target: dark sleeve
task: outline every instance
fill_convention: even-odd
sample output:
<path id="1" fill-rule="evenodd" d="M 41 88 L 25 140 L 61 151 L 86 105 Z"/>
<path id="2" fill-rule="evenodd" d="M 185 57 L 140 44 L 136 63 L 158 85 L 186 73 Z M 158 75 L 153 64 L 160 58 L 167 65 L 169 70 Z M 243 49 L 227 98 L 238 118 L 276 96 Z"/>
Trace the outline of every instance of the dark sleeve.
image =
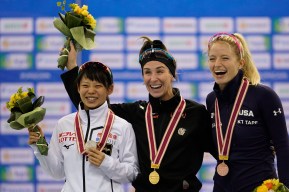
<path id="1" fill-rule="evenodd" d="M 262 99 L 259 99 L 262 104 L 259 105 L 266 128 L 273 142 L 276 151 L 277 161 L 278 174 L 280 182 L 284 183 L 289 188 L 289 139 L 284 112 L 280 99 L 276 93 L 272 90 L 270 88 L 266 88 L 262 95 Z"/>
<path id="2" fill-rule="evenodd" d="M 207 111 L 205 107 L 203 109 L 203 133 L 201 134 L 205 135 L 205 139 L 203 144 L 204 146 L 204 150 L 205 152 L 209 152 L 216 160 L 218 156 L 215 146 L 214 148 L 214 145 L 212 133 L 211 123 L 210 116 L 209 112 Z"/>
<path id="3" fill-rule="evenodd" d="M 76 80 L 78 73 L 78 67 L 76 67 L 72 69 L 62 74 L 61 73 L 61 78 L 67 92 L 72 102 L 76 108 L 77 110 L 79 102 L 81 101 L 80 96 L 77 90 L 77 85 L 75 80 Z"/>
<path id="4" fill-rule="evenodd" d="M 136 115 L 139 115 L 144 116 L 144 113 L 145 107 L 147 103 L 146 101 L 136 101 L 132 103 L 110 104 L 110 109 L 118 116 L 124 119 L 133 125 L 136 123 L 133 121 L 137 121 Z"/>

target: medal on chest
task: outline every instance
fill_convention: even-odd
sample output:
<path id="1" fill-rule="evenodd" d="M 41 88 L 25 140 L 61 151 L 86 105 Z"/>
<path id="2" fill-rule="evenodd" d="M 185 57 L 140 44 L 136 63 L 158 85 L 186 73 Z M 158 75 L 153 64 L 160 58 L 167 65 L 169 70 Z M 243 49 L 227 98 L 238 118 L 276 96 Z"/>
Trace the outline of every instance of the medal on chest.
<path id="1" fill-rule="evenodd" d="M 247 92 L 249 85 L 249 81 L 245 78 L 244 78 L 238 91 L 230 117 L 225 136 L 225 138 L 223 138 L 223 134 L 222 132 L 220 114 L 219 110 L 218 101 L 216 97 L 215 104 L 215 116 L 216 132 L 218 148 L 219 158 L 222 162 L 217 166 L 217 173 L 221 176 L 225 176 L 229 173 L 229 168 L 225 161 L 229 159 L 229 153 L 231 144 L 232 136 L 238 114 L 243 102 Z"/>
<path id="2" fill-rule="evenodd" d="M 158 149 L 157 151 L 156 145 L 154 127 L 152 113 L 152 108 L 149 102 L 148 104 L 145 115 L 146 123 L 147 134 L 149 146 L 150 155 L 151 163 L 151 167 L 153 170 L 149 175 L 149 179 L 150 183 L 154 185 L 158 183 L 160 179 L 160 175 L 158 174 L 157 169 L 159 169 L 162 159 L 167 149 L 169 143 L 176 127 L 185 108 L 185 101 L 182 97 L 181 100 L 174 112 L 174 113 L 162 138 L 162 140 Z"/>
<path id="3" fill-rule="evenodd" d="M 110 109 L 107 114 L 106 123 L 105 121 L 104 127 L 102 131 L 101 137 L 99 141 L 96 146 L 99 151 L 101 151 L 105 148 L 108 137 L 111 130 L 115 115 L 114 114 Z M 83 154 L 85 150 L 85 147 L 83 133 L 81 126 L 80 120 L 78 112 L 77 111 L 75 118 L 75 126 L 76 138 L 78 149 L 80 154 Z M 91 142 L 87 142 L 86 144 L 87 148 L 90 144 L 91 146 Z"/>

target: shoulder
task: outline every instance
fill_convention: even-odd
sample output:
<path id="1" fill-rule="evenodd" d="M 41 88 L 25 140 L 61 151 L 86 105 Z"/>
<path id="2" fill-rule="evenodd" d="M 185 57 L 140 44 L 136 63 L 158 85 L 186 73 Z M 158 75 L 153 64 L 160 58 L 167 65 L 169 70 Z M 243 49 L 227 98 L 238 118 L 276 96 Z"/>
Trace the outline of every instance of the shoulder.
<path id="1" fill-rule="evenodd" d="M 259 84 L 257 85 L 250 85 L 249 89 L 248 91 L 256 97 L 257 95 L 257 98 L 261 97 L 263 99 L 267 97 L 278 97 L 277 93 L 271 88 L 268 86 L 263 84 Z"/>
<path id="2" fill-rule="evenodd" d="M 76 114 L 77 113 L 72 113 L 67 115 L 66 115 L 62 117 L 58 120 L 58 124 L 74 123 L 75 118 Z"/>
<path id="3" fill-rule="evenodd" d="M 193 100 L 185 99 L 186 103 L 186 110 L 202 111 L 207 109 L 206 108 L 205 105 L 200 103 Z"/>
<path id="4" fill-rule="evenodd" d="M 131 123 L 130 123 L 126 120 L 116 115 L 115 115 L 114 119 L 114 123 L 116 126 L 123 127 L 127 128 L 132 127 Z"/>

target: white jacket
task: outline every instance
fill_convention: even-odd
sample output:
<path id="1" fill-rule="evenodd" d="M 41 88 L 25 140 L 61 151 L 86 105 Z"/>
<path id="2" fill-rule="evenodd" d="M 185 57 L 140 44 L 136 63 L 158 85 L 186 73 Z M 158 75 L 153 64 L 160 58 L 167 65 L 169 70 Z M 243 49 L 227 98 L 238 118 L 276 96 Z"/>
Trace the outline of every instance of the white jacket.
<path id="1" fill-rule="evenodd" d="M 39 161 L 42 168 L 53 177 L 57 179 L 65 179 L 65 183 L 62 191 L 67 192 L 120 192 L 124 191 L 122 183 L 127 183 L 133 181 L 136 177 L 138 173 L 138 164 L 136 146 L 135 135 L 130 123 L 119 117 L 115 116 L 112 128 L 107 143 L 112 144 L 112 151 L 111 156 L 106 155 L 100 167 L 97 167 L 89 162 L 86 157 L 80 154 L 77 147 L 74 124 L 76 112 L 60 118 L 53 132 L 49 146 L 48 156 L 42 156 L 35 145 L 30 145 L 34 150 L 35 155 Z M 99 141 L 107 115 L 108 109 L 107 101 L 103 105 L 96 109 L 88 111 L 90 119 L 87 112 L 79 107 L 79 114 L 84 140 L 87 134 L 87 140 Z M 85 180 L 85 186 L 83 184 Z"/>

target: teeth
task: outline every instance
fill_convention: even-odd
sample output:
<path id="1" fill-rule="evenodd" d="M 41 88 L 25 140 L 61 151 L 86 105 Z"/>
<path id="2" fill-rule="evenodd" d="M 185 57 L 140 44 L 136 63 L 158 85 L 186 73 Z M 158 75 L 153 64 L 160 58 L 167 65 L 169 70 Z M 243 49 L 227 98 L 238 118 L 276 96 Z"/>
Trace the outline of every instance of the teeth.
<path id="1" fill-rule="evenodd" d="M 155 88 L 153 89 L 159 88 L 162 86 L 160 85 L 151 85 L 151 88 Z"/>
<path id="2" fill-rule="evenodd" d="M 92 97 L 87 97 L 87 100 L 92 101 L 96 100 L 96 98 Z"/>
<path id="3" fill-rule="evenodd" d="M 226 73 L 226 71 L 215 71 L 215 74 L 218 75 L 222 75 Z"/>

